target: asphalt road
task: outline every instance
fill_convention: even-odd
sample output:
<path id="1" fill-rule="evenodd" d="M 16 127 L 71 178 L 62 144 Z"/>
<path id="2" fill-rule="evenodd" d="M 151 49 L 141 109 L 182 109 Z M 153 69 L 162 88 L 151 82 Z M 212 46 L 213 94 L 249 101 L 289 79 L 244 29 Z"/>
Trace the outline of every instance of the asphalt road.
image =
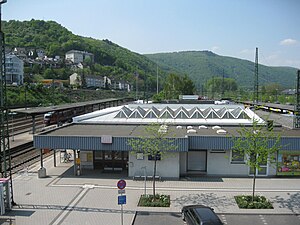
<path id="1" fill-rule="evenodd" d="M 266 215 L 238 214 L 217 214 L 225 225 L 239 225 L 243 224 L 244 225 L 300 225 L 300 215 Z M 183 225 L 186 224 L 182 221 L 180 213 L 176 213 L 154 212 L 138 212 L 135 219 L 133 225 Z"/>

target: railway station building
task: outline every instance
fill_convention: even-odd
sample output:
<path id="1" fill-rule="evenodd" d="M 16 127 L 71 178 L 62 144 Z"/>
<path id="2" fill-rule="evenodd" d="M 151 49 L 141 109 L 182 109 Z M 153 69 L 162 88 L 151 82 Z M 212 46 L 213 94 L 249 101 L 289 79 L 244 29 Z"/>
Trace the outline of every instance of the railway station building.
<path id="1" fill-rule="evenodd" d="M 233 176 L 242 177 L 251 176 L 251 171 L 244 161 L 244 157 L 237 157 L 232 150 L 233 142 L 231 137 L 239 135 L 237 130 L 244 126 L 251 126 L 254 119 L 264 126 L 266 122 L 253 111 L 241 104 L 216 105 L 212 104 L 129 104 L 125 105 L 107 108 L 73 118 L 73 123 L 59 128 L 34 135 L 34 147 L 38 149 L 73 150 L 75 156 L 81 160 L 74 160 L 74 169 L 79 166 L 82 173 L 87 173 L 91 170 L 99 170 L 99 172 L 113 172 L 126 171 L 129 177 L 138 177 L 146 173 L 152 176 L 153 166 L 151 159 L 141 154 L 133 154 L 128 143 L 128 139 L 146 136 L 145 127 L 152 122 L 167 125 L 169 137 L 178 146 L 170 155 L 157 162 L 157 174 L 162 178 L 178 179 L 182 177 L 191 175 L 226 176 Z M 268 164 L 262 165 L 262 170 L 258 171 L 258 176 L 300 175 L 300 134 L 298 130 L 286 128 L 282 126 L 274 126 L 273 131 L 281 136 L 281 144 L 282 148 L 277 155 L 278 165 Z M 145 172 L 143 168 L 148 168 Z"/>

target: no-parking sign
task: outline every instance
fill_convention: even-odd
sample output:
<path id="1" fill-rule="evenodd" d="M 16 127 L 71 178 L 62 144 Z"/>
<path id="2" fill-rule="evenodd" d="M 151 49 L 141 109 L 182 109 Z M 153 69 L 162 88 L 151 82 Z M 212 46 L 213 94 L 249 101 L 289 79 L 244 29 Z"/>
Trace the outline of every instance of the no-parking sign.
<path id="1" fill-rule="evenodd" d="M 126 181 L 122 179 L 118 181 L 117 186 L 118 188 L 122 190 L 123 189 L 126 187 Z"/>

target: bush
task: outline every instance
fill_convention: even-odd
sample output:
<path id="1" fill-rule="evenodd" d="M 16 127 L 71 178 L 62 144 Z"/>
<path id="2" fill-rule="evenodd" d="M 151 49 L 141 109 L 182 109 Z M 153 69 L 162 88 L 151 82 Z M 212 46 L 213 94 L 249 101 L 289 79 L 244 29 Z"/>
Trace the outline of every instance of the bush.
<path id="1" fill-rule="evenodd" d="M 138 206 L 151 207 L 169 207 L 170 205 L 170 196 L 168 195 L 161 195 L 157 194 L 155 199 L 154 201 L 153 195 L 141 195 L 138 205 Z"/>
<path id="2" fill-rule="evenodd" d="M 273 209 L 273 207 L 270 201 L 268 200 L 263 196 L 254 196 L 253 202 L 252 200 L 252 196 L 250 195 L 240 195 L 234 197 L 239 207 L 239 208 L 248 209 Z"/>

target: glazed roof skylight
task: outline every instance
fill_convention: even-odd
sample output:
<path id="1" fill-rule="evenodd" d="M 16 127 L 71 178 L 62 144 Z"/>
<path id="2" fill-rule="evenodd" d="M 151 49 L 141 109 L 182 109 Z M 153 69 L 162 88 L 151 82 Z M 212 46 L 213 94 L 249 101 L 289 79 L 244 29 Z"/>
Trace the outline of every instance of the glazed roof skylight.
<path id="1" fill-rule="evenodd" d="M 219 109 L 215 109 L 211 107 L 205 109 L 201 109 L 198 107 L 193 107 L 192 109 L 188 110 L 182 106 L 174 111 L 169 107 L 166 107 L 160 110 L 154 106 L 146 110 L 140 107 L 134 108 L 136 109 L 131 109 L 127 106 L 123 106 L 114 118 L 122 118 L 126 119 L 141 118 L 160 119 L 158 118 L 167 119 L 250 119 L 250 116 L 245 113 L 243 108 L 239 107 L 232 109 L 225 107 Z"/>
<path id="2" fill-rule="evenodd" d="M 124 124 L 146 124 L 155 122 L 156 123 L 168 123 L 176 125 L 242 125 L 240 124 L 248 125 L 252 124 L 253 119 L 257 119 L 260 124 L 265 122 L 252 111 L 242 105 L 212 105 L 190 104 L 130 104 L 132 105 L 121 106 L 104 109 L 98 111 L 73 118 L 74 123 Z"/>

